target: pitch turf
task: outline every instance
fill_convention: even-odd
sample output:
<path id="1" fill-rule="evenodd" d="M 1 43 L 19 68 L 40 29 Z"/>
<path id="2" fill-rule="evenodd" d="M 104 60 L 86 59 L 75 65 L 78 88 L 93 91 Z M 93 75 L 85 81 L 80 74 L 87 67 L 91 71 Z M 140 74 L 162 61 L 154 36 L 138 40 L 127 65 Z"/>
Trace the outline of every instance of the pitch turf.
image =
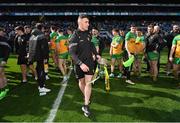
<path id="1" fill-rule="evenodd" d="M 61 103 L 54 121 L 60 122 L 64 121 L 65 122 L 85 122 L 94 121 L 101 122 L 105 121 L 109 122 L 138 121 L 136 122 L 143 121 L 180 121 L 180 90 L 176 88 L 179 81 L 175 81 L 172 76 L 166 76 L 165 72 L 165 64 L 167 60 L 166 51 L 163 51 L 161 59 L 161 67 L 159 77 L 156 83 L 152 82 L 147 73 L 143 72 L 142 77 L 138 78 L 132 76 L 132 80 L 137 84 L 135 85 L 127 85 L 123 79 L 110 79 L 111 84 L 111 88 L 110 93 L 106 93 L 104 89 L 104 81 L 100 79 L 95 84 L 93 87 L 91 103 L 90 108 L 91 108 L 92 116 L 89 118 L 84 117 L 80 107 L 83 105 L 83 99 L 73 74 L 70 79 Z M 7 97 L 0 101 L 0 122 L 8 121 L 31 122 L 42 122 L 46 120 L 52 107 L 53 103 L 56 98 L 60 88 L 61 88 L 61 79 L 59 78 L 60 74 L 56 72 L 52 67 L 50 70 L 50 75 L 51 79 L 46 82 L 47 87 L 51 88 L 52 92 L 49 93 L 45 96 L 39 97 L 37 87 L 37 82 L 29 76 L 27 84 L 20 84 L 21 76 L 19 66 L 16 65 L 16 58 L 12 55 L 10 59 L 9 59 L 6 71 L 9 82 L 10 91 L 7 96 Z M 103 55 L 107 58 L 107 52 Z M 143 67 L 145 66 L 143 63 Z"/>

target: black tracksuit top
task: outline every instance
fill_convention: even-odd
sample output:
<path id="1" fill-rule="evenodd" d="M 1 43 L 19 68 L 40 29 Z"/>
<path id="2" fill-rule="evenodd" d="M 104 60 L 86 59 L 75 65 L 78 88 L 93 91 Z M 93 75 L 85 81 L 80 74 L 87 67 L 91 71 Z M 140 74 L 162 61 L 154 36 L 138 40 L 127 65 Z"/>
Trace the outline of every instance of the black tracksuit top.
<path id="1" fill-rule="evenodd" d="M 97 55 L 96 49 L 91 41 L 92 36 L 91 35 L 89 31 L 84 31 L 76 30 L 73 34 L 70 40 L 69 51 L 73 59 L 74 63 L 80 65 L 81 63 L 85 63 L 87 65 L 91 64 L 93 61 L 93 59 L 92 54 Z"/>

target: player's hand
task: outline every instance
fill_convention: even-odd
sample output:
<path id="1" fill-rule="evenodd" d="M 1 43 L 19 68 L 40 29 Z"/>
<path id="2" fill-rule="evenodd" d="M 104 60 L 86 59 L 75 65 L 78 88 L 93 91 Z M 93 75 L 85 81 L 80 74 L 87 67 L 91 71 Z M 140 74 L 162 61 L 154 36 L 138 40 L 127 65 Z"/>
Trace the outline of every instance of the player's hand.
<path id="1" fill-rule="evenodd" d="M 109 52 L 110 56 L 112 56 L 112 51 Z"/>
<path id="2" fill-rule="evenodd" d="M 28 52 L 26 58 L 29 58 L 29 54 Z"/>
<path id="3" fill-rule="evenodd" d="M 128 53 L 128 54 L 129 59 L 132 55 L 131 53 Z"/>
<path id="4" fill-rule="evenodd" d="M 83 72 L 88 72 L 89 71 L 89 67 L 85 64 L 83 62 L 80 66 L 80 68 L 81 68 Z"/>
<path id="5" fill-rule="evenodd" d="M 169 61 L 172 62 L 173 60 L 173 58 L 171 57 L 169 57 Z"/>
<path id="6" fill-rule="evenodd" d="M 44 59 L 44 64 L 45 64 L 49 61 L 47 59 Z"/>
<path id="7" fill-rule="evenodd" d="M 157 53 L 159 53 L 155 50 L 152 52 Z"/>

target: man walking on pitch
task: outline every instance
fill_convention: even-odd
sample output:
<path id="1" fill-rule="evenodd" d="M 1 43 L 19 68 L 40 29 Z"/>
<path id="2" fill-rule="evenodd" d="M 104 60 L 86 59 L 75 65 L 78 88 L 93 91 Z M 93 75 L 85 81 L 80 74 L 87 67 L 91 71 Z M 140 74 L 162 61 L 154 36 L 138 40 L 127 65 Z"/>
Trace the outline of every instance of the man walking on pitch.
<path id="1" fill-rule="evenodd" d="M 85 15 L 80 15 L 78 18 L 78 28 L 73 34 L 70 40 L 69 50 L 73 60 L 75 64 L 76 69 L 75 67 L 76 76 L 79 81 L 79 87 L 83 94 L 84 101 L 84 105 L 82 107 L 83 112 L 84 110 L 84 115 L 89 118 L 90 114 L 89 106 L 88 106 L 91 95 L 92 86 L 89 83 L 92 79 L 94 72 L 93 74 L 94 66 L 94 61 L 93 56 L 99 60 L 100 60 L 101 57 L 97 54 L 96 50 L 91 41 L 91 35 L 89 31 L 88 32 L 89 24 L 89 20 L 87 16 Z"/>
<path id="2" fill-rule="evenodd" d="M 36 69 L 38 78 L 37 80 L 39 85 L 38 89 L 39 91 L 39 95 L 41 96 L 46 95 L 46 93 L 51 91 L 51 90 L 45 87 L 45 78 L 44 63 L 46 63 L 48 58 L 48 52 L 49 54 L 48 47 L 48 43 L 46 38 L 45 37 L 44 33 L 42 31 L 44 27 L 43 26 L 41 23 L 37 23 L 36 26 L 36 28 L 32 30 L 32 35 L 30 39 L 29 50 L 29 62 L 36 62 Z"/>
<path id="3" fill-rule="evenodd" d="M 179 72 L 178 72 L 180 69 L 180 34 L 179 34 L 176 36 L 175 37 L 172 42 L 172 45 L 170 53 L 169 60 L 171 62 L 173 62 L 173 71 L 175 79 L 178 80 L 179 78 Z"/>

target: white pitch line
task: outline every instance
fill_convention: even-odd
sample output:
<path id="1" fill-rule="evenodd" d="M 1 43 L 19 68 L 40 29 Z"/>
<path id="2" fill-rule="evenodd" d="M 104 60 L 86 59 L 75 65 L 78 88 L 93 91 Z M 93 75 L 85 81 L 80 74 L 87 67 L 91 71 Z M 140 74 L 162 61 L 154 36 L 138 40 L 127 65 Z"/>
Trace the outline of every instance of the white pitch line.
<path id="1" fill-rule="evenodd" d="M 45 122 L 46 123 L 53 122 L 53 120 L 54 120 L 59 107 L 63 96 L 68 82 L 68 80 L 67 81 L 63 84 L 62 85 L 61 89 L 60 89 L 57 97 L 56 100 L 55 100 L 49 115 Z M 68 74 L 68 78 L 69 80 L 69 78 L 71 74 L 72 70 L 71 68 Z"/>

